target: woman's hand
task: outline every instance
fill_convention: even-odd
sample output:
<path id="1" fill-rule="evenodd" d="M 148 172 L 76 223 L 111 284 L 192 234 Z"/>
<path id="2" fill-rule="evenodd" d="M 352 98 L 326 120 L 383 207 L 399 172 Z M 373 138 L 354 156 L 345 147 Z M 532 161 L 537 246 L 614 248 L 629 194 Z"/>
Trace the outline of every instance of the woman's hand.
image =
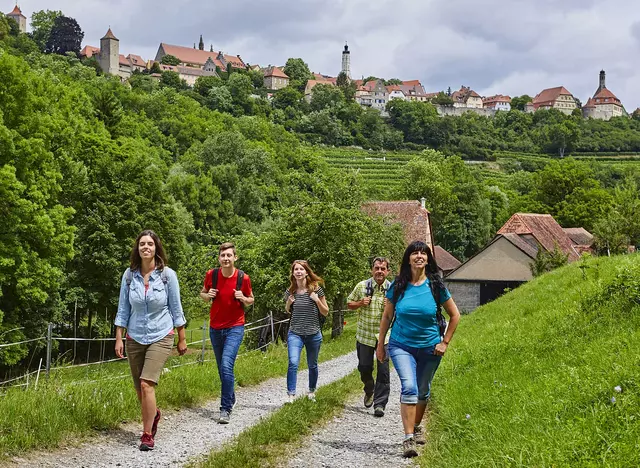
<path id="1" fill-rule="evenodd" d="M 446 343 L 442 342 L 439 342 L 435 347 L 434 351 L 434 355 L 441 356 L 443 356 L 444 355 L 446 351 L 448 346 Z"/>
<path id="2" fill-rule="evenodd" d="M 386 350 L 384 344 L 379 342 L 376 348 L 376 356 L 379 362 L 384 362 L 386 358 Z"/>
<path id="3" fill-rule="evenodd" d="M 290 309 L 291 307 L 295 301 L 295 299 L 294 295 L 289 295 L 286 302 L 285 307 L 285 312 L 288 314 L 292 313 L 290 311 Z"/>
<path id="4" fill-rule="evenodd" d="M 178 352 L 180 356 L 184 355 L 187 351 L 187 347 L 186 338 L 182 338 L 184 339 L 179 339 L 177 347 Z"/>
<path id="5" fill-rule="evenodd" d="M 124 356 L 124 344 L 122 338 L 120 338 L 116 337 L 115 348 L 115 353 L 118 358 L 123 358 Z"/>
<path id="6" fill-rule="evenodd" d="M 319 297 L 318 295 L 315 291 L 311 293 L 310 292 L 309 296 L 314 302 L 318 303 L 319 299 Z"/>

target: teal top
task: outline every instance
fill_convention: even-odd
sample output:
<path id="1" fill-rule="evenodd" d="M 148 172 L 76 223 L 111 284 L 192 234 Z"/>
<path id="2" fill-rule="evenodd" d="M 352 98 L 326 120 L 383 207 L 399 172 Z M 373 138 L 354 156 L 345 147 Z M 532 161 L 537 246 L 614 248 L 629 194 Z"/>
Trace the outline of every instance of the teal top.
<path id="1" fill-rule="evenodd" d="M 395 304 L 395 320 L 392 328 L 390 340 L 410 347 L 421 348 L 434 346 L 441 341 L 436 315 L 437 306 L 431 291 L 429 279 L 417 287 L 409 283 L 403 295 Z M 440 292 L 439 304 L 446 302 L 451 296 L 448 290 L 444 288 Z M 387 290 L 386 297 L 393 302 L 393 294 L 395 287 L 395 280 Z"/>

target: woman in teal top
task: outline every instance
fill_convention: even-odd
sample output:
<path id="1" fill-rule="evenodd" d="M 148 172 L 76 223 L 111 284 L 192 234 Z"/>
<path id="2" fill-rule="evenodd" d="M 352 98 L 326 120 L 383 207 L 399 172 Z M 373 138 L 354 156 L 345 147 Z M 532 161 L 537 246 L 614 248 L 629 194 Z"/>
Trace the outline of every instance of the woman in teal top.
<path id="1" fill-rule="evenodd" d="M 403 445 L 403 456 L 408 457 L 417 456 L 416 444 L 425 444 L 424 429 L 420 426 L 430 394 L 431 381 L 456 329 L 460 316 L 458 309 L 438 273 L 438 268 L 430 248 L 424 242 L 414 241 L 407 248 L 404 254 L 399 274 L 386 293 L 387 301 L 381 322 L 377 350 L 377 358 L 382 362 L 386 356 L 384 340 L 389 327 L 393 324 L 388 345 L 389 353 L 401 381 L 401 413 L 405 434 Z M 438 323 L 440 305 L 444 308 L 450 319 L 446 332 L 442 334 Z"/>

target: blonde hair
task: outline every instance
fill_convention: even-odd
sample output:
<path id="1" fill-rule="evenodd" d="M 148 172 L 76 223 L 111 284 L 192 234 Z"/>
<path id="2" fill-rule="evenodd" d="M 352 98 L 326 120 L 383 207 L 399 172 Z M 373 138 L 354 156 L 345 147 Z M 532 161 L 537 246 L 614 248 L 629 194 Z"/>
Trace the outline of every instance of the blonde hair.
<path id="1" fill-rule="evenodd" d="M 297 282 L 293 274 L 294 269 L 296 264 L 301 265 L 305 270 L 307 274 L 306 283 L 306 288 L 309 293 L 313 292 L 317 290 L 319 285 L 324 285 L 324 280 L 312 271 L 306 260 L 296 260 L 291 264 L 290 273 L 290 286 L 288 290 L 291 295 L 295 294 L 297 287 Z"/>

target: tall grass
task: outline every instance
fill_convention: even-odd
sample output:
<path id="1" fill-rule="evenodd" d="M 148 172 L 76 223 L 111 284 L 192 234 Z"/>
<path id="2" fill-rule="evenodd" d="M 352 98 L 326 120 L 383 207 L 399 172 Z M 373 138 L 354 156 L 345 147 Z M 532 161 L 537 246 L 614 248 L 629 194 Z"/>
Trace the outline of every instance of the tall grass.
<path id="1" fill-rule="evenodd" d="M 640 256 L 632 256 L 592 259 L 557 270 L 529 283 L 464 317 L 450 349 L 434 379 L 432 412 L 429 424 L 430 438 L 420 461 L 423 466 L 640 466 Z"/>
<path id="2" fill-rule="evenodd" d="M 103 371 L 102 379 L 112 379 L 93 382 L 71 380 L 75 373 L 68 374 L 62 373 L 48 381 L 41 379 L 38 390 L 11 389 L 0 396 L 0 459 L 23 453 L 28 450 L 53 448 L 74 439 L 81 439 L 97 430 L 116 429 L 123 422 L 139 419 L 139 407 L 130 376 L 121 377 L 127 363 L 114 363 L 115 372 L 110 377 L 108 371 Z M 202 364 L 186 365 L 164 373 L 157 388 L 158 403 L 163 408 L 190 407 L 219 396 L 220 384 L 215 361 Z M 287 349 L 279 344 L 266 352 L 254 351 L 239 357 L 236 364 L 236 379 L 239 386 L 254 385 L 269 378 L 286 374 L 287 364 Z M 326 334 L 319 358 L 322 362 L 355 350 L 355 323 L 345 328 L 344 333 L 336 339 L 329 339 L 330 332 Z M 196 355 L 182 357 L 182 363 L 194 362 Z M 306 360 L 302 359 L 300 364 L 303 369 L 306 365 Z M 174 357 L 173 362 L 181 362 L 180 358 Z M 210 352 L 206 358 L 214 359 Z"/>

